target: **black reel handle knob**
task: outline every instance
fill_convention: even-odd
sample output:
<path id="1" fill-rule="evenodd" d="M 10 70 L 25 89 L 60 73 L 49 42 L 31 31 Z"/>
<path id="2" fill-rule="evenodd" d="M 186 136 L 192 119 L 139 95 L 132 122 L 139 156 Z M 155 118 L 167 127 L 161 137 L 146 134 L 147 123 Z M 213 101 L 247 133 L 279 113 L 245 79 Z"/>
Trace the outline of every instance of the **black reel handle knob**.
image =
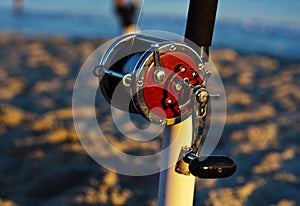
<path id="1" fill-rule="evenodd" d="M 212 178 L 225 178 L 230 176 L 234 174 L 236 170 L 236 165 L 232 159 L 226 156 L 208 156 L 205 160 L 201 161 L 197 158 L 196 158 L 190 162 L 189 166 L 189 170 L 191 174 L 199 178 L 209 179 Z"/>

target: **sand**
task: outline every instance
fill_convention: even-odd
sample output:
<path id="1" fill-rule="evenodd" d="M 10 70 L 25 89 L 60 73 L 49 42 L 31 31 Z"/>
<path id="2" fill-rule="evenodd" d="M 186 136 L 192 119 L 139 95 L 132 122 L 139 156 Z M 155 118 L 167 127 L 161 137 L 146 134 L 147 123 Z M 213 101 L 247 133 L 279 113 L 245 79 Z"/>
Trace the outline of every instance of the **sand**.
<path id="1" fill-rule="evenodd" d="M 13 34 L 0 34 L 0 205 L 7 206 L 20 205 L 24 206 L 41 205 L 45 206 L 84 205 L 145 205 L 152 206 L 156 205 L 158 174 L 142 177 L 135 177 L 120 175 L 103 168 L 88 156 L 80 144 L 73 126 L 71 101 L 74 82 L 82 64 L 93 51 L 104 42 L 100 39 L 70 39 L 62 37 L 29 37 Z M 300 64 L 260 55 L 242 55 L 232 50 L 212 50 L 211 56 L 222 77 L 227 96 L 227 119 L 223 136 L 214 153 L 230 155 L 237 163 L 238 169 L 235 175 L 227 179 L 219 180 L 197 180 L 195 198 L 195 206 L 204 205 L 224 206 L 261 205 L 295 206 L 300 204 L 300 117 L 299 113 L 300 91 Z M 119 148 L 131 152 L 143 152 L 136 143 L 119 139 L 118 133 L 108 120 L 111 119 L 108 113 L 106 119 L 102 122 L 105 128 L 111 132 L 110 140 L 115 142 L 122 141 L 128 146 Z M 160 147 L 160 141 L 158 140 L 150 146 L 145 145 L 141 147 L 147 151 L 157 151 Z"/>

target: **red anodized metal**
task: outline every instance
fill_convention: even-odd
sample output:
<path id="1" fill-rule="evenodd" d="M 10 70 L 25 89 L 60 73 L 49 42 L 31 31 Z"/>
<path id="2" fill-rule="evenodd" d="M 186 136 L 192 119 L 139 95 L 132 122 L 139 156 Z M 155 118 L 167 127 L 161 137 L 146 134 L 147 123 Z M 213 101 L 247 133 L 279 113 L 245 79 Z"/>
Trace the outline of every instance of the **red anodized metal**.
<path id="1" fill-rule="evenodd" d="M 180 109 L 179 106 L 184 104 L 189 101 L 190 95 L 190 89 L 184 84 L 183 79 L 188 78 L 191 84 L 196 85 L 200 85 L 203 81 L 198 74 L 196 70 L 198 66 L 192 58 L 187 54 L 181 51 L 171 51 L 160 55 L 162 66 L 166 73 L 166 77 L 164 81 L 160 83 L 155 82 L 153 78 L 155 70 L 154 62 L 150 67 L 145 76 L 143 92 L 145 102 L 148 108 L 156 115 L 160 117 L 167 118 L 174 118 L 179 116 L 183 113 L 190 109 L 190 105 Z"/>

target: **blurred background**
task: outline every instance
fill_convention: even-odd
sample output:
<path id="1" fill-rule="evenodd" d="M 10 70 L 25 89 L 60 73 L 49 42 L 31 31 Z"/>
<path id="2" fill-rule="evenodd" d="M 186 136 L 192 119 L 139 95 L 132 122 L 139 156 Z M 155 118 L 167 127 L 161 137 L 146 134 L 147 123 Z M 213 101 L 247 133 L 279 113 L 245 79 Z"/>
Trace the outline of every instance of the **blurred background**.
<path id="1" fill-rule="evenodd" d="M 90 54 L 107 40 L 122 34 L 122 29 L 115 14 L 112 0 L 24 0 L 24 9 L 13 9 L 13 0 L 0 0 L 0 206 L 45 206 L 126 205 L 131 206 L 140 205 L 153 206 L 157 205 L 158 174 L 141 177 L 134 177 L 117 174 L 106 169 L 99 165 L 86 154 L 78 139 L 74 128 L 72 116 L 72 94 L 75 81 L 79 70 Z M 222 180 L 203 180 L 197 179 L 194 206 L 245 206 L 267 205 L 292 206 L 300 205 L 300 83 L 300 0 L 220 0 L 218 9 L 211 56 L 223 80 L 227 99 L 227 118 L 222 138 L 214 154 L 229 154 L 237 162 L 238 168 L 235 176 Z M 137 23 L 141 30 L 160 30 L 183 34 L 188 6 L 188 0 L 145 0 Z M 123 136 L 114 125 L 110 112 L 110 107 L 103 97 L 99 95 L 96 111 L 99 117 L 99 125 L 106 133 L 107 140 L 120 151 L 136 154 L 152 154 L 161 150 L 161 138 L 157 138 L 149 144 L 134 141 Z M 93 108 L 83 108 L 82 112 L 87 118 L 95 112 Z M 99 153 L 105 155 L 104 147 Z"/>
<path id="2" fill-rule="evenodd" d="M 237 49 L 243 52 L 258 52 L 265 53 L 282 57 L 295 59 L 299 58 L 300 48 L 300 27 L 300 2 L 296 0 L 285 1 L 283 0 L 259 0 L 249 1 L 228 0 L 219 2 L 218 13 L 214 38 L 214 47 L 227 47 Z M 2 0 L 0 3 L 0 31 L 5 32 L 18 32 L 24 34 L 36 34 L 63 35 L 73 37 L 107 37 L 111 38 L 119 35 L 120 31 L 116 15 L 114 14 L 113 1 L 109 0 L 90 0 L 83 3 L 82 0 L 54 0 L 49 2 L 34 0 L 25 0 L 24 9 L 18 16 L 12 8 L 12 0 Z M 142 30 L 162 30 L 182 34 L 184 33 L 185 23 L 188 5 L 188 0 L 167 0 L 163 1 L 155 0 L 145 0 L 145 4 L 142 10 L 142 15 L 138 24 Z"/>

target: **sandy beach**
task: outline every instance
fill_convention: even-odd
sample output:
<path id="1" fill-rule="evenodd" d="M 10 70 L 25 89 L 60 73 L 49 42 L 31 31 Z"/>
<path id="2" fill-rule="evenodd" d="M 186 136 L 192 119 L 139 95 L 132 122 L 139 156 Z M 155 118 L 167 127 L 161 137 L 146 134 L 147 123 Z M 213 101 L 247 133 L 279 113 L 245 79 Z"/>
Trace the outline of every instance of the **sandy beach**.
<path id="1" fill-rule="evenodd" d="M 140 205 L 155 206 L 157 202 L 158 174 L 142 177 L 120 175 L 103 168 L 88 156 L 79 141 L 74 128 L 72 117 L 72 95 L 75 79 L 82 65 L 90 54 L 103 43 L 104 39 L 76 39 L 54 36 L 27 36 L 1 33 L 0 38 L 0 206 L 52 206 L 119 205 L 135 206 Z M 227 118 L 222 138 L 214 154 L 229 154 L 236 162 L 238 167 L 236 174 L 228 179 L 216 180 L 196 180 L 195 206 L 205 205 L 210 206 L 253 206 L 260 205 L 295 206 L 300 204 L 300 110 L 300 64 L 266 56 L 250 55 L 242 55 L 233 50 L 211 50 L 211 56 L 222 77 L 227 97 Z M 134 142 L 123 140 L 127 145 L 119 148 L 131 152 L 141 152 Z M 160 139 L 151 144 L 141 147 L 148 151 L 156 151 L 160 149 Z M 117 131 L 111 131 L 111 141 L 119 142 Z M 114 128 L 108 122 L 105 128 Z M 103 105 L 107 104 L 103 98 Z M 105 107 L 98 107 L 99 111 Z"/>

